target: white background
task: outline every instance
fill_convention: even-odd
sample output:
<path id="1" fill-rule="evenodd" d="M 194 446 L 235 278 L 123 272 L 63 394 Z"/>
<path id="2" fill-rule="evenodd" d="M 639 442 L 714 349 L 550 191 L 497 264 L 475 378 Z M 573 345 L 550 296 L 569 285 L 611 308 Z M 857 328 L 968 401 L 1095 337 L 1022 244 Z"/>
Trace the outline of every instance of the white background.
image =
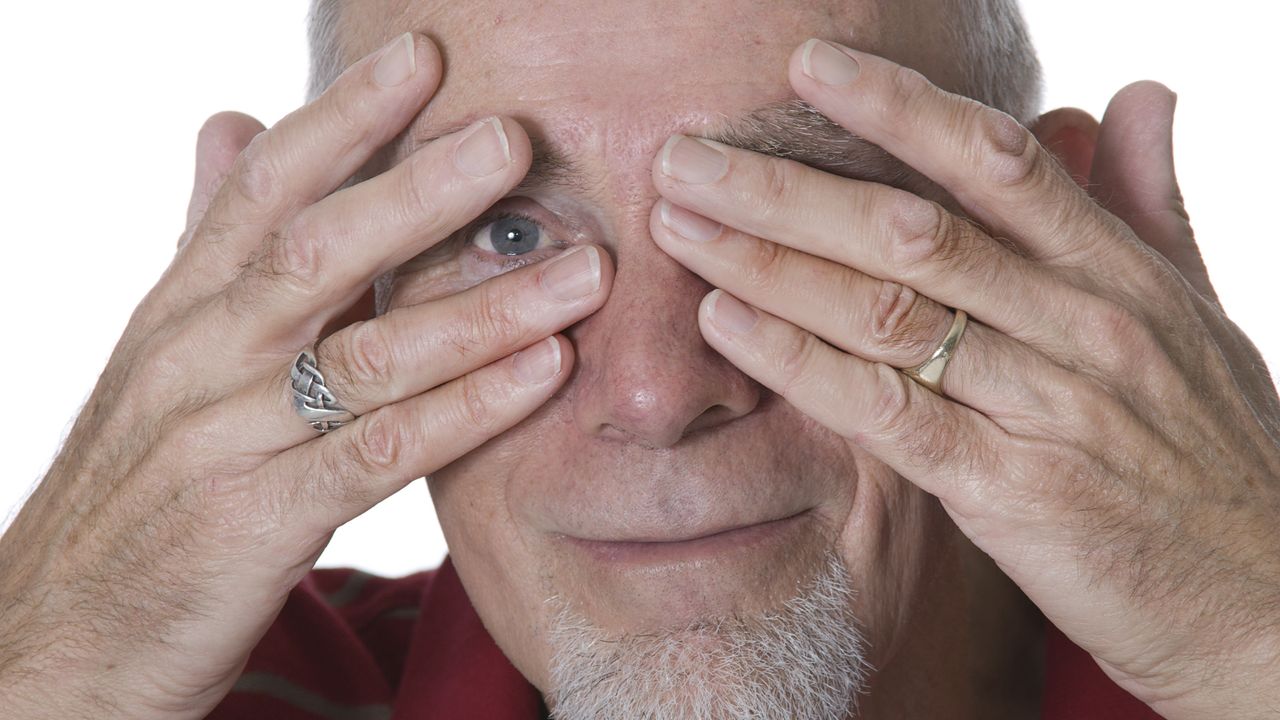
<path id="1" fill-rule="evenodd" d="M 19 504 L 45 471 L 134 307 L 166 266 L 183 222 L 193 165 L 194 135 L 207 116 L 222 109 L 241 109 L 270 125 L 302 102 L 306 75 L 305 0 L 263 0 L 13 3 L 0 14 L 1 176 L 0 304 L 6 321 L 0 335 L 0 513 Z M 1276 168 L 1280 168 L 1274 124 L 1277 114 L 1274 30 L 1280 13 L 1271 2 L 1223 0 L 1213 3 L 1167 0 L 1024 0 L 1024 8 L 1046 69 L 1046 108 L 1074 104 L 1100 117 L 1110 94 L 1134 79 L 1158 79 L 1180 94 L 1174 144 L 1182 187 L 1204 254 L 1227 310 L 1258 344 L 1271 367 L 1280 369 L 1280 322 L 1276 322 Z M 320 563 L 359 566 L 381 574 L 400 574 L 438 564 L 445 550 L 424 485 L 421 481 L 339 531 Z"/>

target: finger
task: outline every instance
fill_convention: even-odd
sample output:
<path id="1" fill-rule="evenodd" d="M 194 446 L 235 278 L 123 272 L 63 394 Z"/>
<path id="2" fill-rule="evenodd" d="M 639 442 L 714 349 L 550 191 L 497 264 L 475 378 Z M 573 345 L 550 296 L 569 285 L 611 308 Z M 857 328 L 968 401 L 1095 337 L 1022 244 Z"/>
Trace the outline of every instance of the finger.
<path id="1" fill-rule="evenodd" d="M 653 161 L 654 186 L 670 201 L 745 232 L 905 285 L 948 306 L 962 308 L 989 326 L 1056 356 L 1075 353 L 1071 329 L 1063 323 L 1063 308 L 1081 295 L 1080 291 L 1044 267 L 1010 250 L 972 223 L 915 194 L 880 184 L 843 178 L 795 162 L 704 140 L 675 135 Z M 723 167 L 719 178 L 696 177 L 687 167 Z"/>
<path id="2" fill-rule="evenodd" d="M 1177 96 L 1160 83 L 1142 81 L 1123 88 L 1109 103 L 1100 130 L 1091 177 L 1093 194 L 1102 206 L 1128 224 L 1141 239 L 1173 264 L 1198 292 L 1217 303 L 1217 298 L 1191 228 L 1174 169 L 1172 129 Z"/>
<path id="3" fill-rule="evenodd" d="M 271 129 L 258 135 L 242 152 L 227 179 L 209 206 L 201 236 L 207 240 L 202 251 L 216 255 L 226 274 L 205 272 L 209 286 L 221 285 L 259 244 L 267 230 L 286 216 L 326 196 L 345 181 L 400 132 L 421 109 L 437 87 L 442 69 L 437 49 L 426 37 L 407 33 L 347 69 L 320 97 L 285 117 Z M 201 256 L 194 260 L 207 267 Z"/>
<path id="4" fill-rule="evenodd" d="M 755 307 L 806 330 L 842 351 L 897 368 L 914 368 L 929 359 L 951 329 L 955 313 L 906 285 L 875 278 L 850 268 L 725 227 L 713 239 L 706 241 L 687 240 L 670 229 L 672 225 L 687 227 L 705 219 L 662 200 L 651 218 L 651 234 L 659 246 L 708 282 Z M 946 370 L 944 388 L 947 396 L 990 415 L 1027 417 L 1041 413 L 1052 404 L 1044 392 L 1063 371 L 1008 336 L 973 321 Z M 1038 368 L 1034 382 L 1028 372 L 1004 373 L 1006 367 Z"/>
<path id="5" fill-rule="evenodd" d="M 270 506 L 280 508 L 278 522 L 316 534 L 329 532 L 383 500 L 415 478 L 431 474 L 521 421 L 546 401 L 562 385 L 573 363 L 571 346 L 557 335 L 546 339 L 525 350 L 425 393 L 372 411 L 348 425 L 280 454 L 261 468 L 262 486 Z"/>
<path id="6" fill-rule="evenodd" d="M 743 323 L 742 309 L 747 307 L 718 289 L 705 297 L 699 307 L 699 323 L 707 342 L 730 361 L 823 426 L 865 448 L 926 491 L 962 505 L 975 482 L 1002 476 L 992 467 L 1005 443 L 1005 432 L 992 421 L 977 412 L 929 392 L 889 366 L 845 354 L 787 321 L 757 311 L 753 325 Z"/>
<path id="7" fill-rule="evenodd" d="M 504 274 L 461 292 L 434 301 L 397 308 L 381 316 L 350 326 L 322 340 L 314 351 L 323 384 L 347 410 L 358 416 L 419 394 L 511 354 L 578 321 L 600 308 L 609 293 L 613 272 L 608 255 L 592 245 L 572 249 L 551 260 Z M 284 365 L 210 410 L 205 427 L 237 426 L 236 448 L 245 452 L 270 454 L 311 439 L 316 432 L 296 415 L 290 381 L 291 358 Z"/>
<path id="8" fill-rule="evenodd" d="M 840 125 L 891 153 L 943 187 L 961 204 L 967 213 L 995 234 L 1015 239 L 1031 256 L 1046 262 L 1092 268 L 1105 264 L 1123 244 L 1128 229 L 1088 197 L 1031 134 L 1009 115 L 962 96 L 943 91 L 918 72 L 878 57 L 813 39 L 797 49 L 790 60 L 790 81 L 798 94 Z"/>
<path id="9" fill-rule="evenodd" d="M 529 166 L 531 154 L 528 138 L 515 121 L 491 117 L 422 146 L 397 166 L 383 174 L 335 194 L 301 212 L 278 233 L 273 235 L 227 290 L 227 305 L 236 316 L 253 316 L 238 342 L 253 349 L 268 344 L 300 347 L 316 338 L 323 326 L 363 294 L 375 277 L 405 262 L 454 233 L 500 199 L 520 181 Z"/>
<path id="10" fill-rule="evenodd" d="M 265 127 L 256 119 L 238 112 L 223 112 L 211 116 L 200 130 L 197 141 L 195 180 L 187 214 L 186 231 L 180 242 L 180 248 L 190 237 L 190 232 L 202 219 L 212 199 L 221 187 L 239 155 Z"/>
<path id="11" fill-rule="evenodd" d="M 1063 107 L 1057 108 L 1040 116 L 1027 127 L 1045 148 L 1055 157 L 1077 185 L 1088 191 L 1093 160 L 1100 124 L 1091 114 L 1079 108 Z"/>

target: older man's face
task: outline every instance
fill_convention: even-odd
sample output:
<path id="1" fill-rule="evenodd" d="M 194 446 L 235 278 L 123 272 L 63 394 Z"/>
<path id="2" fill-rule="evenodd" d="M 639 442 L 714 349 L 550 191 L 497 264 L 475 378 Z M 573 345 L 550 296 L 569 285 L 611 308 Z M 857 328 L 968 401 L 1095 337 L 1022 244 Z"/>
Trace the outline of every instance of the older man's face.
<path id="1" fill-rule="evenodd" d="M 895 475 L 752 380 L 711 349 L 699 335 L 694 309 L 711 286 L 663 253 L 649 237 L 648 222 L 657 195 L 650 182 L 651 159 L 671 133 L 700 134 L 768 104 L 793 97 L 786 80 L 786 57 L 810 35 L 838 39 L 918 67 L 944 86 L 951 82 L 929 30 L 907 15 L 924 3 L 734 1 L 675 3 L 469 0 L 463 3 L 362 0 L 350 4 L 342 31 L 352 58 L 406 29 L 423 30 L 441 45 L 446 63 L 444 86 L 397 150 L 396 160 L 425 139 L 489 114 L 514 115 L 554 162 L 470 229 L 402 269 L 393 287 L 392 306 L 411 304 L 454 292 L 575 243 L 594 242 L 613 253 L 618 273 L 604 309 L 566 331 L 578 350 L 574 374 L 562 391 L 520 425 L 433 476 L 431 489 L 455 563 L 474 603 L 496 640 L 526 676 L 546 690 L 550 653 L 547 636 L 556 597 L 602 629 L 621 634 L 655 633 L 723 615 L 752 616 L 778 607 L 820 572 L 833 549 L 845 558 L 874 664 L 881 665 L 906 640 L 917 617 L 910 601 L 942 561 L 944 541 L 935 505 Z M 510 214 L 538 227 L 542 238 L 526 247 L 494 248 L 487 223 Z M 745 526 L 755 526 L 698 542 L 673 542 Z"/>

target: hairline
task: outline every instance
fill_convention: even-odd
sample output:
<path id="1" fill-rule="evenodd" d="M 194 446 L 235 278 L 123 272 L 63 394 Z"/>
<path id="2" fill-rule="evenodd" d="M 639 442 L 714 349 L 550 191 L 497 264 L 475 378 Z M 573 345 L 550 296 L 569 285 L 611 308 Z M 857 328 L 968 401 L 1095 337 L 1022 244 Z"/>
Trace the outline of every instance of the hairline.
<path id="1" fill-rule="evenodd" d="M 950 45 L 956 49 L 961 76 L 958 87 L 948 89 L 1008 113 L 1026 126 L 1039 114 L 1043 96 L 1043 71 L 1017 0 L 940 0 L 956 21 L 944 24 L 944 32 Z M 343 0 L 310 0 L 307 29 L 310 59 L 307 92 L 308 101 L 318 97 L 344 70 L 344 54 L 340 34 Z"/>

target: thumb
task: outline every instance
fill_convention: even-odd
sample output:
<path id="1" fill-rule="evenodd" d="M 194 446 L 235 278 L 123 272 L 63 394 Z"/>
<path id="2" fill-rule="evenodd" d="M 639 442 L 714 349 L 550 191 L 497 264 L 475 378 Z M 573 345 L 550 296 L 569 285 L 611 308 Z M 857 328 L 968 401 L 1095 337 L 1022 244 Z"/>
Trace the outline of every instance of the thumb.
<path id="1" fill-rule="evenodd" d="M 1174 265 L 1196 290 L 1215 302 L 1217 298 L 1195 239 L 1177 182 L 1174 166 L 1172 129 L 1177 96 L 1165 86 L 1153 81 L 1139 81 L 1122 88 L 1111 100 L 1102 120 L 1092 168 L 1090 192 L 1101 205 L 1127 223 L 1140 239 Z"/>
<path id="2" fill-rule="evenodd" d="M 199 132 L 197 142 L 195 179 L 187 214 L 186 229 L 178 245 L 183 246 L 193 229 L 202 219 L 210 204 L 225 180 L 236 158 L 257 134 L 265 130 L 263 124 L 250 116 L 236 112 L 222 112 L 209 117 Z"/>

